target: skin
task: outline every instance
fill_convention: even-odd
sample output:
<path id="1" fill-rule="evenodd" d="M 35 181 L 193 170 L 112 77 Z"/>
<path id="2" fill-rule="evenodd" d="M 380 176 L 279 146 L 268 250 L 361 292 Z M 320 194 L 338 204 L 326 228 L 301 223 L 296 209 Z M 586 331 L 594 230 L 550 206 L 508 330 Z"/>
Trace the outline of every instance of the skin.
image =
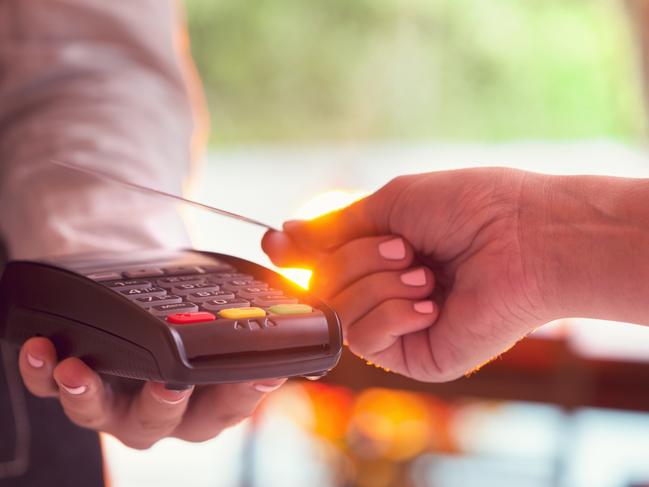
<path id="1" fill-rule="evenodd" d="M 439 382 L 453 380 L 480 367 L 541 325 L 555 319 L 578 316 L 649 325 L 649 181 L 591 176 L 557 177 L 500 168 L 488 168 L 441 172 L 399 177 L 370 196 L 346 208 L 310 221 L 286 222 L 282 232 L 267 232 L 262 242 L 263 250 L 280 266 L 306 265 L 314 269 L 314 291 L 332 304 L 341 317 L 346 341 L 353 352 L 390 370 L 422 381 Z M 406 249 L 401 258 L 381 256 L 380 244 L 399 238 Z M 419 269 L 425 274 L 426 282 L 416 287 L 402 282 L 403 273 Z"/>
<path id="2" fill-rule="evenodd" d="M 19 366 L 22 378 L 29 391 L 38 397 L 55 398 L 60 402 L 68 418 L 79 426 L 111 434 L 130 447 L 138 449 L 147 449 L 162 438 L 174 437 L 194 442 L 204 441 L 215 437 L 224 429 L 237 423 L 251 414 L 265 394 L 281 386 L 283 379 L 246 383 L 203 386 L 183 391 L 167 390 L 162 383 L 149 382 L 133 387 L 126 387 L 124 382 L 108 383 L 77 358 L 68 358 L 58 363 L 55 348 L 49 340 L 37 337 L 29 340 L 22 347 L 19 358 Z"/>

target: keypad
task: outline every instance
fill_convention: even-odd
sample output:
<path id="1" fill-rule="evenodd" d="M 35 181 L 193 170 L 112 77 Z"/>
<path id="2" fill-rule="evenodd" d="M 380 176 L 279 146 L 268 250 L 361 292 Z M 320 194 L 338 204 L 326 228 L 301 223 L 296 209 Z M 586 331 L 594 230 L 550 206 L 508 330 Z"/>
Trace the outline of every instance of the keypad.
<path id="1" fill-rule="evenodd" d="M 255 278 L 251 275 L 239 272 L 229 264 L 218 264 L 211 265 L 188 265 L 171 267 L 159 266 L 103 271 L 86 276 L 108 287 L 159 318 L 175 326 L 232 320 L 243 320 L 284 315 L 303 315 L 313 313 L 313 309 L 308 305 L 300 303 L 297 298 L 285 295 L 282 290 L 269 287 L 267 283 Z"/>

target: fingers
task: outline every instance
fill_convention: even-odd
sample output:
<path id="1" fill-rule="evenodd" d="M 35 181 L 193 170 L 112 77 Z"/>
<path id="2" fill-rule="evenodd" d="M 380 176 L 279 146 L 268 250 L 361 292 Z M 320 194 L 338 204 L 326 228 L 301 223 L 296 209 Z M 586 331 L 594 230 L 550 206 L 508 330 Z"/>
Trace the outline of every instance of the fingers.
<path id="1" fill-rule="evenodd" d="M 182 422 L 174 431 L 173 436 L 189 441 L 205 441 L 219 434 L 222 430 L 239 422 L 252 414 L 259 403 L 267 393 L 274 391 L 282 385 L 286 379 L 275 379 L 262 381 L 209 386 L 199 389 L 194 396 Z"/>
<path id="2" fill-rule="evenodd" d="M 107 429 L 113 417 L 113 393 L 102 381 L 100 377 L 78 358 L 68 358 L 63 361 L 54 369 L 53 376 L 60 391 L 59 396 L 61 404 L 66 414 L 71 421 L 80 426 L 92 429 Z"/>
<path id="3" fill-rule="evenodd" d="M 318 263 L 315 270 L 313 291 L 323 297 L 333 295 L 365 276 L 381 271 L 398 270 L 404 269 L 411 265 L 414 255 L 411 246 L 400 237 L 384 236 L 380 237 L 368 237 L 354 240 L 340 247 L 324 257 Z"/>
<path id="4" fill-rule="evenodd" d="M 261 245 L 263 250 L 271 259 L 274 264 L 280 267 L 302 267 L 311 268 L 317 260 L 318 254 L 312 249 L 302 249 L 287 233 L 270 230 L 263 235 Z"/>
<path id="5" fill-rule="evenodd" d="M 325 251 L 336 247 L 348 241 L 361 237 L 375 235 L 379 233 L 373 220 L 368 210 L 368 197 L 354 203 L 344 208 L 324 215 L 313 220 L 291 221 L 284 223 L 283 228 L 284 232 L 288 234 L 294 242 L 299 242 L 299 247 Z"/>
<path id="6" fill-rule="evenodd" d="M 162 438 L 170 435 L 182 421 L 194 388 L 177 391 L 166 389 L 163 383 L 147 382 L 138 394 L 132 401 L 128 410 L 118 424 L 114 428 L 116 436 L 129 447 L 140 449 L 146 449 Z"/>
<path id="7" fill-rule="evenodd" d="M 53 370 L 57 363 L 56 351 L 52 343 L 47 339 L 40 337 L 37 337 L 27 340 L 21 349 L 19 357 L 19 369 L 26 388 L 34 395 L 40 397 L 56 397 L 58 394 L 58 388 L 56 383 L 52 377 Z"/>
<path id="8" fill-rule="evenodd" d="M 390 221 L 396 201 L 417 178 L 402 176 L 393 180 L 376 192 L 367 197 L 357 201 L 346 207 L 332 212 L 312 220 L 304 221 L 289 221 L 284 224 L 283 229 L 300 248 L 315 249 L 322 251 L 327 251 L 337 247 L 351 240 L 363 237 L 390 234 L 394 222 Z"/>
<path id="9" fill-rule="evenodd" d="M 365 277 L 357 281 L 332 298 L 330 303 L 340 316 L 344 334 L 357 321 L 385 301 L 393 299 L 422 300 L 430 296 L 434 287 L 434 276 L 429 269 L 422 267 L 401 271 L 379 272 Z"/>
<path id="10" fill-rule="evenodd" d="M 429 300 L 416 301 L 401 299 L 393 299 L 382 303 L 348 328 L 346 338 L 351 351 L 363 357 L 371 357 L 382 352 L 390 347 L 403 336 L 427 329 L 435 323 L 438 315 L 436 304 Z"/>

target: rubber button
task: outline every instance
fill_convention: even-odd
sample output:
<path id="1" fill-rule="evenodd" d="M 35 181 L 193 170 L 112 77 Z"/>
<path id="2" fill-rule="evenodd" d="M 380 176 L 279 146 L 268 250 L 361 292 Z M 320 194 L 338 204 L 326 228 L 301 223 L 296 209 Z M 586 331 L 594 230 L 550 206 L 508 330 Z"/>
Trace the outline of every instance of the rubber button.
<path id="1" fill-rule="evenodd" d="M 190 324 L 209 321 L 214 321 L 216 318 L 214 314 L 207 312 L 191 312 L 187 313 L 176 313 L 168 315 L 166 319 L 169 323 L 176 324 Z"/>
<path id="2" fill-rule="evenodd" d="M 241 308 L 236 308 L 224 309 L 219 312 L 219 316 L 226 319 L 243 319 L 248 318 L 263 317 L 267 315 L 264 310 L 260 308 L 256 307 L 243 307 Z"/>
<path id="3" fill-rule="evenodd" d="M 307 314 L 312 312 L 314 310 L 311 306 L 304 304 L 279 304 L 269 307 L 268 309 L 271 313 L 279 315 Z"/>

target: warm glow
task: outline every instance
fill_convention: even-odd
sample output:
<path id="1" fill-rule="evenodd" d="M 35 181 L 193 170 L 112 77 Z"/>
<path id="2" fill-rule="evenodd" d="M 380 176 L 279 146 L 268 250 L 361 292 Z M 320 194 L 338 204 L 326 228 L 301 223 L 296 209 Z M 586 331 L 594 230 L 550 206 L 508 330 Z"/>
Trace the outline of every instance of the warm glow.
<path id="1" fill-rule="evenodd" d="M 312 275 L 312 271 L 307 269 L 295 268 L 278 268 L 278 273 L 305 289 L 309 289 L 309 283 Z"/>
<path id="2" fill-rule="evenodd" d="M 308 201 L 297 210 L 293 216 L 296 219 L 311 219 L 321 215 L 346 206 L 370 194 L 366 191 L 354 190 L 332 190 L 317 195 Z M 280 274 L 294 282 L 305 289 L 309 289 L 309 282 L 312 275 L 312 271 L 307 269 L 291 268 L 285 268 L 277 270 Z"/>
<path id="3" fill-rule="evenodd" d="M 294 215 L 295 219 L 311 219 L 332 211 L 349 205 L 354 202 L 367 196 L 369 193 L 365 191 L 355 190 L 331 190 L 315 196 L 300 207 Z"/>

